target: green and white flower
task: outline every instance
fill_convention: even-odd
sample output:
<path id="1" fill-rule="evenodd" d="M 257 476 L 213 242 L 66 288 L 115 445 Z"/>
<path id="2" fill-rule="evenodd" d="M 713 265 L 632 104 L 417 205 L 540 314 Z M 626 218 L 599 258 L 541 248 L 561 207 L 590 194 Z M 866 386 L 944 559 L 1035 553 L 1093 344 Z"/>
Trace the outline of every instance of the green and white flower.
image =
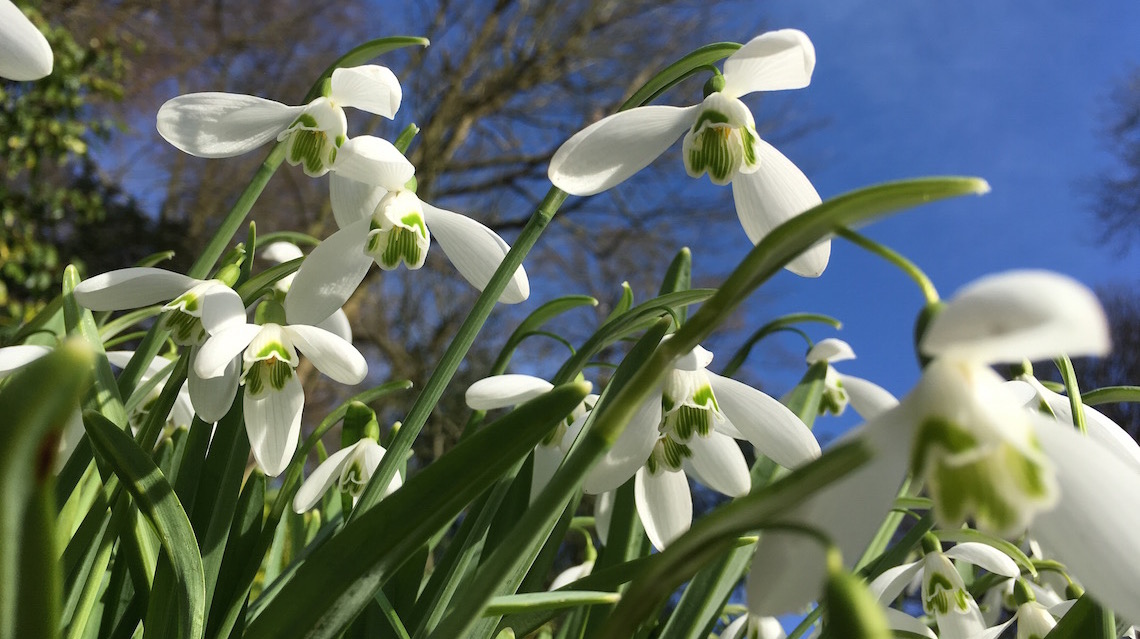
<path id="1" fill-rule="evenodd" d="M 856 377 L 839 373 L 831 364 L 835 362 L 855 359 L 855 354 L 847 342 L 834 338 L 827 338 L 815 344 L 808 352 L 806 359 L 809 366 L 823 361 L 828 364 L 824 382 L 825 386 L 821 407 L 821 413 L 825 411 L 837 416 L 844 412 L 849 403 L 858 414 L 865 419 L 871 419 L 897 405 L 898 401 L 893 395 L 881 387 L 869 381 Z"/>
<path id="2" fill-rule="evenodd" d="M 0 77 L 16 81 L 28 81 L 40 79 L 50 74 L 53 68 L 53 53 L 45 37 L 25 15 L 22 11 L 9 0 L 0 0 Z"/>
<path id="3" fill-rule="evenodd" d="M 814 46 L 804 33 L 793 28 L 765 33 L 748 42 L 725 60 L 722 86 L 711 88 L 701 104 L 689 107 L 653 106 L 636 107 L 607 117 L 578 132 L 558 149 L 551 161 L 548 174 L 554 185 L 570 194 L 583 196 L 597 194 L 622 182 L 652 162 L 684 134 L 683 153 L 686 172 L 695 178 L 707 173 L 714 184 L 732 186 L 737 213 L 747 235 L 754 244 L 781 223 L 821 202 L 813 185 L 792 162 L 758 135 L 752 113 L 739 98 L 753 92 L 804 88 L 809 85 L 815 64 Z M 826 268 L 830 250 L 829 241 L 823 241 L 799 256 L 786 267 L 794 273 L 810 277 L 819 276 Z"/>
<path id="4" fill-rule="evenodd" d="M 659 550 L 688 529 L 692 521 L 692 499 L 686 475 L 729 497 L 745 495 L 751 488 L 750 471 L 736 439 L 746 440 L 779 465 L 793 468 L 819 456 L 819 446 L 811 432 L 796 415 L 774 399 L 738 381 L 707 371 L 713 354 L 699 346 L 675 363 L 660 391 L 644 402 L 613 446 L 588 473 L 582 486 L 587 493 L 600 494 L 616 489 L 634 475 L 636 508 L 650 540 Z M 577 435 L 573 426 L 566 437 Z"/>
<path id="5" fill-rule="evenodd" d="M 383 270 L 393 270 L 402 263 L 409 269 L 418 269 L 425 263 L 432 234 L 463 277 L 480 291 L 486 286 L 509 249 L 505 241 L 489 228 L 471 218 L 424 203 L 406 185 L 413 178 L 415 169 L 397 149 L 385 140 L 368 135 L 352 139 L 347 146 L 368 149 L 366 161 L 362 152 L 331 176 L 330 185 L 333 213 L 340 229 L 322 242 L 306 259 L 290 286 L 285 302 L 286 312 L 295 321 L 316 324 L 326 319 L 344 304 L 356 289 L 374 262 Z M 503 303 L 520 303 L 529 297 L 529 283 L 524 269 L 520 265 L 500 298 Z"/>
<path id="6" fill-rule="evenodd" d="M 984 278 L 963 289 L 931 323 L 920 348 L 933 358 L 915 389 L 898 406 L 872 420 L 851 436 L 860 438 L 876 453 L 873 461 L 822 490 L 795 508 L 788 521 L 818 528 L 834 540 L 850 564 L 858 560 L 888 511 L 906 471 L 925 481 L 938 521 L 949 527 L 970 519 L 981 529 L 1017 535 L 1025 529 L 1055 555 L 1102 603 L 1133 618 L 1140 618 L 1140 586 L 1133 577 L 1140 569 L 1140 555 L 1120 530 L 1140 529 L 1140 472 L 1101 443 L 1035 411 L 1028 411 L 988 365 L 995 363 L 1045 359 L 1063 352 L 1071 355 L 1104 354 L 1109 348 L 1107 321 L 1094 293 L 1067 277 L 1041 271 L 1020 271 Z M 749 606 L 756 614 L 776 614 L 801 608 L 819 595 L 826 574 L 816 541 L 786 532 L 765 534 L 758 547 L 749 582 Z"/>
<path id="7" fill-rule="evenodd" d="M 490 410 L 518 405 L 535 398 L 554 388 L 550 382 L 534 376 L 517 374 L 506 374 L 485 378 L 476 382 L 469 387 L 465 395 L 466 405 L 475 410 Z M 566 437 L 572 426 L 584 418 L 593 407 L 599 397 L 595 394 L 590 394 L 554 429 L 535 447 L 530 497 L 532 502 L 547 484 L 569 451 L 574 439 Z"/>
<path id="8" fill-rule="evenodd" d="M 109 272 L 82 281 L 75 289 L 76 300 L 89 310 L 108 311 L 136 308 L 169 301 L 164 307 L 161 321 L 170 332 L 171 339 L 177 344 L 191 347 L 191 358 L 196 358 L 198 349 L 210 334 L 245 324 L 245 307 L 237 293 L 221 280 L 199 280 L 177 273 L 155 268 L 128 268 Z M 188 377 L 190 397 L 195 411 L 205 422 L 215 422 L 228 412 L 237 391 L 237 360 L 229 364 L 231 374 L 213 379 L 204 378 L 196 374 L 192 365 Z"/>
<path id="9" fill-rule="evenodd" d="M 301 165 L 306 175 L 320 177 L 355 151 L 346 145 L 348 129 L 344 108 L 351 107 L 392 119 L 400 105 L 402 94 L 399 82 L 388 68 L 376 64 L 355 67 L 335 69 L 327 85 L 328 93 L 303 106 L 288 106 L 278 102 L 253 96 L 215 92 L 196 93 L 179 96 L 168 101 L 160 108 L 157 120 L 158 132 L 173 146 L 196 157 L 221 158 L 243 154 L 273 140 L 286 142 L 286 161 L 295 166 Z"/>
<path id="10" fill-rule="evenodd" d="M 270 244 L 262 250 L 261 255 L 264 259 L 278 263 L 288 262 L 305 256 L 300 248 L 289 242 L 279 241 Z M 329 317 L 315 325 L 333 333 L 350 343 L 353 341 L 350 321 L 342 308 L 333 312 Z M 275 288 L 281 296 L 287 294 L 296 276 L 296 271 L 275 282 Z"/>
<path id="11" fill-rule="evenodd" d="M 380 444 L 371 438 L 365 437 L 354 444 L 328 456 L 326 460 L 316 467 L 298 490 L 294 498 L 293 508 L 296 513 L 306 512 L 315 506 L 326 491 L 335 485 L 339 491 L 350 496 L 354 504 L 371 478 L 386 452 Z M 399 472 L 393 476 L 384 494 L 386 496 L 398 489 L 403 484 Z"/>
<path id="12" fill-rule="evenodd" d="M 244 387 L 243 403 L 245 423 L 252 451 L 259 467 L 269 476 L 276 476 L 285 470 L 297 447 L 304 401 L 302 385 L 295 372 L 299 362 L 298 350 L 305 354 L 322 373 L 343 384 L 358 384 L 367 375 L 366 360 L 351 344 L 326 330 L 305 324 L 283 325 L 268 323 L 261 325 L 241 323 L 213 334 L 199 350 L 193 366 L 197 374 L 206 380 L 234 376 L 233 384 L 239 380 L 229 364 L 240 354 L 242 363 L 240 382 Z"/>

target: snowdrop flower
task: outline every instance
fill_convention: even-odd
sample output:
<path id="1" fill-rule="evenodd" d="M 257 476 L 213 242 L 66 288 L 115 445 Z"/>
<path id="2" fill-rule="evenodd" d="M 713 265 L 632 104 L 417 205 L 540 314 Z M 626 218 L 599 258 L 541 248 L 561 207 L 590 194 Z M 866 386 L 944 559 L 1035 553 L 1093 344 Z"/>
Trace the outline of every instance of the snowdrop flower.
<path id="1" fill-rule="evenodd" d="M 839 373 L 831 364 L 835 362 L 854 359 L 855 355 L 849 344 L 845 341 L 834 338 L 827 338 L 814 345 L 805 358 L 810 366 L 822 361 L 828 364 L 824 382 L 825 386 L 821 407 L 821 413 L 825 411 L 837 416 L 843 414 L 849 402 L 859 415 L 865 419 L 871 419 L 897 405 L 899 401 L 882 387 L 863 379 Z"/>
<path id="2" fill-rule="evenodd" d="M 1100 602 L 1132 618 L 1140 618 L 1140 586 L 1133 577 L 1140 569 L 1140 557 L 1130 539 L 1118 532 L 1140 528 L 1140 472 L 1095 440 L 1039 413 L 1026 411 L 988 364 L 1048 358 L 1064 351 L 1071 355 L 1104 354 L 1109 348 L 1107 321 L 1094 293 L 1067 277 L 1039 271 L 1020 271 L 984 278 L 963 289 L 931 323 L 920 348 L 932 358 L 917 386 L 897 407 L 870 421 L 857 433 L 875 453 L 873 461 L 812 496 L 789 513 L 788 521 L 817 528 L 835 540 L 847 562 L 857 561 L 891 506 L 899 485 L 907 470 L 923 481 L 935 504 L 935 516 L 945 526 L 972 519 L 980 529 L 1017 535 L 1025 528 L 1071 570 Z M 759 614 L 776 614 L 803 607 L 820 592 L 826 571 L 815 541 L 781 531 L 762 535 L 748 583 L 750 609 Z"/>
<path id="3" fill-rule="evenodd" d="M 221 280 L 199 280 L 180 274 L 156 268 L 129 268 L 109 272 L 84 280 L 75 289 L 76 300 L 86 308 L 96 311 L 109 311 L 137 308 L 170 300 L 163 308 L 162 322 L 176 344 L 192 347 L 191 358 L 196 358 L 198 350 L 208 334 L 245 324 L 245 308 L 239 295 Z M 206 423 L 215 422 L 227 413 L 236 394 L 237 361 L 230 362 L 231 375 L 213 380 L 197 375 L 192 365 L 188 377 L 190 397 L 195 411 Z"/>
<path id="4" fill-rule="evenodd" d="M 748 493 L 751 487 L 749 468 L 735 439 L 745 439 L 781 466 L 795 467 L 819 456 L 819 445 L 802 421 L 776 400 L 740 382 L 705 370 L 714 356 L 699 345 L 675 363 L 659 391 L 644 402 L 613 446 L 588 473 L 582 486 L 587 493 L 597 494 L 616 489 L 635 474 L 635 505 L 650 541 L 660 550 L 690 527 L 692 519 L 692 499 L 686 475 L 727 496 L 737 497 Z"/>
<path id="5" fill-rule="evenodd" d="M 923 542 L 924 555 L 920 560 L 888 569 L 868 586 L 882 604 L 888 605 L 898 597 L 914 577 L 921 575 L 921 598 L 924 612 L 937 621 L 940 639 L 970 639 L 986 628 L 979 606 L 967 590 L 962 577 L 951 560 L 958 560 L 977 565 L 993 573 L 1008 577 L 1016 577 L 1021 573 L 1016 563 L 1005 554 L 986 544 L 974 542 L 959 543 L 947 552 L 942 552 L 939 542 L 931 535 L 927 535 Z"/>
<path id="6" fill-rule="evenodd" d="M 471 218 L 427 204 L 404 186 L 413 178 L 415 169 L 397 149 L 385 140 L 367 135 L 350 140 L 349 145 L 369 148 L 369 160 L 347 165 L 331 176 L 330 185 L 334 215 L 340 229 L 324 241 L 306 258 L 291 285 L 285 303 L 287 314 L 295 321 L 314 324 L 322 321 L 345 303 L 363 279 L 374 261 L 382 270 L 393 270 L 402 263 L 411 270 L 420 268 L 426 260 L 431 233 L 463 277 L 481 291 L 485 287 L 510 248 L 496 233 Z M 520 265 L 499 300 L 505 303 L 521 303 L 529 297 L 529 284 L 524 270 Z"/>
<path id="7" fill-rule="evenodd" d="M 1014 615 L 1006 622 L 974 635 L 974 639 L 998 639 L 1010 625 L 1017 623 L 1016 639 L 1042 639 L 1058 624 L 1056 618 L 1064 615 L 1075 601 L 1066 601 L 1054 606 L 1047 607 L 1038 602 L 1027 583 L 1019 579 L 1014 587 L 1014 598 L 1018 605 Z"/>
<path id="8" fill-rule="evenodd" d="M 127 417 L 132 429 L 136 430 L 142 426 L 147 414 L 161 393 L 169 377 L 171 360 L 158 356 L 150 361 L 140 377 L 139 384 L 140 389 L 158 376 L 158 381 L 141 401 L 137 401 Z M 190 428 L 195 413 L 189 391 L 189 384 L 187 380 L 182 384 L 167 419 L 168 425 L 173 428 Z M 109 363 L 123 369 L 134 355 L 134 351 L 111 351 L 106 353 Z M 231 404 L 233 396 L 229 395 Z"/>
<path id="9" fill-rule="evenodd" d="M 789 28 L 759 35 L 725 60 L 721 86 L 707 86 L 704 102 L 690 107 L 652 106 L 637 107 L 608 116 L 574 135 L 558 149 L 551 161 L 548 174 L 554 185 L 572 195 L 593 195 L 617 185 L 652 162 L 684 134 L 683 154 L 686 171 L 694 178 L 707 173 L 714 184 L 732 186 L 737 213 L 748 237 L 755 243 L 781 223 L 821 202 L 815 189 L 796 165 L 758 136 L 753 116 L 740 97 L 753 92 L 803 88 L 809 84 L 815 64 L 814 46 L 803 32 Z M 798 257 L 786 267 L 796 274 L 814 277 L 825 271 L 831 245 L 825 240 Z"/>
<path id="10" fill-rule="evenodd" d="M 20 10 L 9 0 L 0 0 L 0 77 L 18 81 L 29 81 L 39 79 L 51 74 L 53 66 L 53 53 L 45 37 Z"/>
<path id="11" fill-rule="evenodd" d="M 331 76 L 327 95 L 315 99 L 306 106 L 288 106 L 274 101 L 247 95 L 213 92 L 187 94 L 170 99 L 160 108 L 157 119 L 158 132 L 173 146 L 196 157 L 221 158 L 243 154 L 272 140 L 286 143 L 286 161 L 295 166 L 300 164 L 307 176 L 318 177 L 328 172 L 343 152 L 354 153 L 352 148 L 346 149 L 347 121 L 343 108 L 352 107 L 391 119 L 399 107 L 402 95 L 398 81 L 388 68 L 375 64 L 355 67 L 336 69 Z"/>
<path id="12" fill-rule="evenodd" d="M 205 379 L 233 377 L 232 383 L 237 384 L 237 374 L 229 364 L 241 353 L 243 366 L 239 381 L 245 388 L 243 399 L 245 423 L 252 451 L 259 467 L 269 476 L 275 477 L 285 470 L 297 447 L 304 401 L 302 385 L 296 374 L 299 363 L 298 349 L 311 359 L 316 368 L 338 382 L 352 385 L 361 382 L 367 374 L 367 366 L 363 357 L 352 345 L 326 330 L 304 324 L 282 325 L 270 322 L 262 325 L 240 323 L 216 332 L 202 346 L 193 365 L 197 375 Z"/>
<path id="13" fill-rule="evenodd" d="M 272 243 L 265 247 L 261 254 L 264 259 L 278 263 L 288 262 L 304 256 L 300 248 L 290 242 L 280 241 Z M 331 332 L 349 343 L 353 341 L 350 323 L 343 309 L 339 308 L 327 318 L 315 325 Z M 275 289 L 282 295 L 287 294 L 296 275 L 296 271 L 275 282 Z"/>
<path id="14" fill-rule="evenodd" d="M 491 410 L 520 404 L 535 398 L 551 390 L 554 385 L 538 377 L 518 374 L 492 376 L 478 381 L 468 388 L 465 397 L 467 405 L 474 410 Z M 569 427 L 585 417 L 597 401 L 598 395 L 590 394 L 554 429 L 535 447 L 531 491 L 532 502 L 549 481 L 569 451 L 574 439 L 566 437 Z"/>
<path id="15" fill-rule="evenodd" d="M 51 352 L 48 347 L 39 345 L 16 345 L 5 347 L 0 347 L 0 380 L 14 373 L 28 364 Z M 85 433 L 82 418 L 81 411 L 78 406 L 68 418 L 67 422 L 63 428 L 53 465 L 53 472 L 58 473 L 66 462 Z"/>
<path id="16" fill-rule="evenodd" d="M 354 444 L 332 454 L 314 470 L 297 491 L 293 503 L 294 511 L 300 514 L 312 509 L 328 489 L 335 485 L 339 491 L 349 495 L 355 504 L 383 458 L 386 451 L 378 442 L 366 436 Z M 398 471 L 392 478 L 384 494 L 385 497 L 398 489 L 403 484 Z"/>

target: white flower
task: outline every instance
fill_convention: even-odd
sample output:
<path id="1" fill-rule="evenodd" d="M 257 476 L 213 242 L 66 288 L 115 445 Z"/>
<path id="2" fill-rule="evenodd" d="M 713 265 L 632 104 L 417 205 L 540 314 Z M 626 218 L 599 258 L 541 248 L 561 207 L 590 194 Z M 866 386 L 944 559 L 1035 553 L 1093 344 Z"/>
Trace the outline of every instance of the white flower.
<path id="1" fill-rule="evenodd" d="M 168 367 L 174 362 L 161 356 L 157 356 L 148 363 L 139 380 L 139 387 L 146 385 L 157 376 L 158 381 L 141 400 L 128 400 L 128 404 L 135 403 L 128 415 L 128 420 L 132 428 L 136 430 L 141 427 L 147 414 L 161 393 L 168 380 L 170 371 Z M 167 418 L 167 425 L 173 428 L 190 428 L 195 413 L 189 391 L 189 384 L 186 380 L 180 388 Z M 134 355 L 134 351 L 110 351 L 106 353 L 109 363 L 123 369 Z M 229 397 L 232 404 L 232 393 Z"/>
<path id="2" fill-rule="evenodd" d="M 854 352 L 845 341 L 834 338 L 827 338 L 814 345 L 807 354 L 806 361 L 810 365 L 820 362 L 827 362 L 827 370 L 824 382 L 825 386 L 821 409 L 821 413 L 825 410 L 837 416 L 842 414 L 849 403 L 859 415 L 865 419 L 871 419 L 899 404 L 898 400 L 886 390 L 867 380 L 839 373 L 831 364 L 838 361 L 850 360 L 855 358 Z"/>
<path id="3" fill-rule="evenodd" d="M 391 119 L 401 103 L 401 88 L 393 73 L 384 66 L 366 65 L 357 67 L 336 69 L 331 76 L 328 95 L 316 98 L 306 106 L 288 106 L 274 101 L 247 95 L 212 92 L 187 94 L 167 101 L 159 110 L 157 124 L 158 132 L 176 148 L 197 157 L 220 158 L 243 154 L 274 139 L 287 142 L 286 161 L 295 166 L 300 164 L 307 175 L 318 177 L 328 172 L 341 157 L 347 137 L 347 122 L 343 107 L 353 107 Z"/>
<path id="4" fill-rule="evenodd" d="M 298 513 L 306 512 L 317 504 L 324 493 L 335 484 L 338 490 L 351 496 L 354 505 L 387 451 L 373 439 L 366 437 L 353 444 L 331 455 L 314 470 L 297 491 L 293 503 L 294 511 Z M 385 497 L 398 489 L 403 484 L 398 471 L 392 478 L 384 494 Z"/>
<path id="5" fill-rule="evenodd" d="M 921 573 L 922 604 L 924 612 L 937 621 L 940 639 L 969 639 L 986 628 L 978 605 L 966 589 L 965 583 L 951 560 L 955 559 L 977 565 L 993 573 L 1008 577 L 1017 577 L 1020 573 L 1018 566 L 1008 556 L 989 545 L 975 542 L 962 542 L 943 554 L 936 540 L 924 542 L 924 547 L 931 546 L 921 560 L 888 569 L 868 586 L 882 604 L 888 605 L 896 599 L 911 580 Z"/>
<path id="6" fill-rule="evenodd" d="M 475 410 L 491 410 L 520 404 L 537 397 L 551 390 L 554 386 L 545 380 L 527 375 L 509 374 L 489 377 L 476 382 L 469 387 L 465 395 L 466 405 Z M 535 447 L 530 498 L 532 502 L 550 480 L 568 452 L 574 438 L 566 438 L 569 427 L 587 415 L 598 399 L 598 395 L 590 394 L 553 430 Z"/>
<path id="7" fill-rule="evenodd" d="M 1107 322 L 1099 303 L 1089 289 L 1064 276 L 1038 271 L 1022 271 L 984 278 L 967 287 L 933 320 L 922 343 L 922 351 L 934 357 L 914 390 L 895 408 L 866 423 L 860 434 L 876 455 L 874 460 L 795 507 L 787 520 L 815 527 L 833 538 L 849 564 L 856 562 L 889 510 L 906 470 L 925 482 L 941 524 L 955 525 L 970 517 L 979 528 L 1018 535 L 1028 523 L 1030 533 L 1057 556 L 1100 602 L 1133 618 L 1140 618 L 1140 586 L 1133 577 L 1140 571 L 1140 557 L 1130 539 L 1118 531 L 1140 529 L 1140 472 L 1092 438 L 1082 437 L 1072 428 L 1023 407 L 988 365 L 992 363 L 1041 359 L 1065 352 L 1071 355 L 1103 354 L 1109 348 Z M 817 542 L 782 531 L 762 536 L 749 580 L 749 606 L 757 614 L 776 614 L 805 606 L 820 590 L 825 573 Z"/>
<path id="8" fill-rule="evenodd" d="M 1018 603 L 1016 610 L 1012 617 L 1004 623 L 987 629 L 974 635 L 971 639 L 998 639 L 1010 625 L 1017 623 L 1016 639 L 1040 639 L 1048 635 L 1057 623 L 1057 618 L 1063 616 L 1074 604 L 1075 600 L 1064 601 L 1054 605 L 1046 606 L 1036 600 L 1030 585 L 1019 578 L 1014 588 L 1014 598 Z"/>
<path id="9" fill-rule="evenodd" d="M 194 365 L 196 373 L 205 379 L 237 377 L 230 364 L 238 354 L 242 354 L 241 384 L 245 387 L 243 403 L 245 423 L 252 451 L 259 467 L 269 476 L 276 476 L 285 470 L 296 449 L 304 400 L 302 385 L 295 372 L 299 362 L 298 349 L 311 359 L 317 369 L 340 383 L 357 384 L 367 375 L 367 365 L 362 355 L 350 344 L 324 329 L 302 324 L 284 326 L 273 323 L 258 325 L 241 323 L 214 333 L 199 350 Z"/>
<path id="10" fill-rule="evenodd" d="M 557 575 L 552 582 L 548 590 L 553 591 L 568 585 L 591 574 L 593 568 L 596 560 L 588 559 L 579 564 L 575 565 L 568 568 Z"/>
<path id="11" fill-rule="evenodd" d="M 755 243 L 780 224 L 822 201 L 811 183 L 792 162 L 758 136 L 752 114 L 739 98 L 752 92 L 803 88 L 809 84 L 815 63 L 814 46 L 803 32 L 789 28 L 759 35 L 725 60 L 722 89 L 710 92 L 702 104 L 688 107 L 654 106 L 636 107 L 604 118 L 571 137 L 553 156 L 548 173 L 555 186 L 573 195 L 592 195 L 613 187 L 646 166 L 684 134 L 683 152 L 686 171 L 695 178 L 707 172 L 715 185 L 731 184 L 738 215 L 748 237 Z M 786 268 L 800 275 L 814 277 L 823 273 L 829 259 L 830 241 L 823 241 L 796 258 Z"/>
<path id="12" fill-rule="evenodd" d="M 742 383 L 705 370 L 713 354 L 699 346 L 675 363 L 660 391 L 644 402 L 613 446 L 588 473 L 582 486 L 587 493 L 596 494 L 614 490 L 635 474 L 635 499 L 637 510 L 651 543 L 659 550 L 690 527 L 692 518 L 692 500 L 686 475 L 691 473 L 699 482 L 732 498 L 746 494 L 751 488 L 750 470 L 735 439 L 744 439 L 781 466 L 796 467 L 820 455 L 818 443 L 801 420 L 779 402 Z"/>
<path id="13" fill-rule="evenodd" d="M 0 348 L 0 380 L 8 376 L 52 351 L 45 346 L 37 345 L 15 345 Z M 78 406 L 71 414 L 62 430 L 59 443 L 53 465 L 53 472 L 58 473 L 66 462 L 85 433 L 81 411 Z"/>
<path id="14" fill-rule="evenodd" d="M 414 168 L 398 150 L 384 139 L 361 135 L 345 145 L 367 150 L 367 160 L 355 160 L 332 175 L 330 181 L 333 212 L 340 229 L 322 242 L 305 260 L 292 283 L 285 304 L 289 318 L 304 323 L 319 323 L 348 301 L 374 261 L 382 270 L 393 270 L 403 263 L 410 269 L 419 269 L 426 259 L 431 233 L 463 277 L 480 291 L 486 286 L 509 249 L 505 241 L 490 229 L 471 218 L 427 204 L 404 186 L 414 175 Z M 520 265 L 500 298 L 503 303 L 521 303 L 529 297 L 529 283 L 524 269 Z M 353 157 L 360 158 L 366 154 L 362 151 Z"/>
<path id="15" fill-rule="evenodd" d="M 29 81 L 39 79 L 51 74 L 53 66 L 53 53 L 45 37 L 17 7 L 9 0 L 0 0 L 0 77 L 18 81 Z"/>
<path id="16" fill-rule="evenodd" d="M 282 263 L 304 257 L 301 249 L 289 242 L 280 241 L 272 243 L 264 248 L 261 254 L 264 259 L 278 263 Z M 351 326 L 343 308 L 339 308 L 324 320 L 314 325 L 331 332 L 349 343 L 353 342 Z M 275 282 L 275 288 L 283 295 L 288 292 L 296 275 L 296 271 Z"/>
<path id="17" fill-rule="evenodd" d="M 84 280 L 75 289 L 76 300 L 87 309 L 98 311 L 121 310 L 146 306 L 170 300 L 164 307 L 162 322 L 176 344 L 192 347 L 190 358 L 194 359 L 207 334 L 245 324 L 245 307 L 236 292 L 219 280 L 199 280 L 180 274 L 156 268 L 127 268 L 106 273 Z M 237 390 L 237 361 L 230 363 L 231 375 L 212 380 L 197 375 L 192 364 L 188 377 L 190 397 L 195 411 L 205 422 L 214 423 L 228 412 Z"/>

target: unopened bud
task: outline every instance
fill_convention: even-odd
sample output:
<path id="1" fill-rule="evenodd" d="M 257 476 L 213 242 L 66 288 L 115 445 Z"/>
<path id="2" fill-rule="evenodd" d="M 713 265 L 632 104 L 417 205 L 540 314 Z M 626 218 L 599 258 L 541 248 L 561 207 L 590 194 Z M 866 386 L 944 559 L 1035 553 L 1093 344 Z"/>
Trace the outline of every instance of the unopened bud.
<path id="1" fill-rule="evenodd" d="M 1036 600 L 1035 596 L 1028 584 L 1024 579 L 1018 578 L 1015 582 L 1013 590 L 1013 596 L 1015 604 L 1019 606 Z"/>
<path id="2" fill-rule="evenodd" d="M 824 615 L 826 628 L 830 636 L 836 639 L 891 639 L 892 633 L 885 615 L 879 603 L 867 588 L 863 580 L 843 568 L 840 561 L 835 560 L 839 552 L 833 548 L 828 554 L 829 575 L 825 586 L 824 599 L 826 606 Z"/>
<path id="3" fill-rule="evenodd" d="M 716 73 L 707 80 L 704 86 L 703 91 L 704 97 L 723 91 L 726 83 L 723 75 Z"/>

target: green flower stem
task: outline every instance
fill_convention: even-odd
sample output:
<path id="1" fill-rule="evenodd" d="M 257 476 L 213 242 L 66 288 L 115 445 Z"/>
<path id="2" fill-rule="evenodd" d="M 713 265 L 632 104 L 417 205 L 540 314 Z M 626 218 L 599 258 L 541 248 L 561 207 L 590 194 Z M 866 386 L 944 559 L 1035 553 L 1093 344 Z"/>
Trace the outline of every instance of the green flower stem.
<path id="1" fill-rule="evenodd" d="M 917 284 L 921 290 L 927 303 L 933 303 L 939 301 L 939 295 L 933 283 L 929 278 L 918 266 L 902 255 L 895 251 L 858 233 L 847 228 L 841 228 L 836 231 L 837 235 L 862 248 L 884 259 L 901 270 Z"/>
<path id="2" fill-rule="evenodd" d="M 800 334 L 811 348 L 812 343 L 809 337 L 801 330 L 794 328 L 794 324 L 810 322 L 824 323 L 838 329 L 842 328 L 842 323 L 838 320 L 827 315 L 811 313 L 793 313 L 776 319 L 769 322 L 753 333 L 732 357 L 722 371 L 721 375 L 731 377 L 741 367 L 755 345 L 767 336 L 780 331 L 790 331 Z"/>
<path id="3" fill-rule="evenodd" d="M 1072 363 L 1068 356 L 1061 354 L 1055 361 L 1064 382 L 1071 409 L 1073 423 L 1080 433 L 1087 434 L 1081 394 Z"/>
<path id="4" fill-rule="evenodd" d="M 527 224 L 480 295 L 412 407 L 383 459 L 359 499 L 355 509 L 349 517 L 349 522 L 376 504 L 397 470 L 399 462 L 404 459 L 490 314 L 508 282 L 543 232 L 567 196 L 563 191 L 552 187 Z"/>

